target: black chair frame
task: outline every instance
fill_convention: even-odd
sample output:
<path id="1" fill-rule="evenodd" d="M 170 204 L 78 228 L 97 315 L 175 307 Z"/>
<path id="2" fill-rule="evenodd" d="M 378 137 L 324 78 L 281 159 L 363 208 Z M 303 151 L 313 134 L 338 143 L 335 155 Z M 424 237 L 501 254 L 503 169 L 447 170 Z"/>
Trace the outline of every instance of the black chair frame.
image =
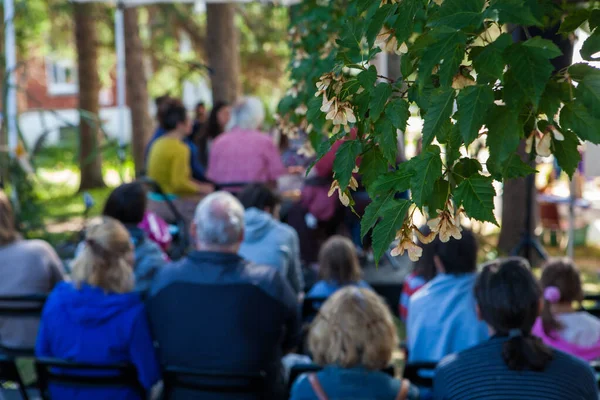
<path id="1" fill-rule="evenodd" d="M 29 397 L 27 393 L 26 388 L 22 380 L 15 362 L 14 358 L 0 353 L 0 382 L 11 382 L 17 385 L 19 393 L 22 399 L 29 400 Z"/>
<path id="2" fill-rule="evenodd" d="M 432 375 L 436 367 L 437 363 L 433 362 L 420 362 L 416 363 L 410 363 L 406 364 L 404 369 L 403 378 L 407 379 L 413 384 L 420 387 L 433 388 L 433 377 L 429 376 L 424 376 L 422 372 L 426 372 L 426 375 Z"/>
<path id="3" fill-rule="evenodd" d="M 256 372 L 230 372 L 210 370 L 201 370 L 181 367 L 169 366 L 163 369 L 163 399 L 168 400 L 176 388 L 192 390 L 201 392 L 224 393 L 256 394 L 260 394 L 265 390 L 266 374 L 264 371 Z"/>
<path id="4" fill-rule="evenodd" d="M 51 384 L 57 384 L 67 386 L 89 388 L 116 387 L 128 387 L 138 392 L 141 398 L 145 398 L 146 393 L 138 380 L 136 368 L 130 364 L 97 364 L 73 362 L 59 359 L 49 358 L 38 358 L 35 362 L 35 367 L 38 379 L 37 383 L 40 390 L 40 394 L 43 400 L 51 400 L 49 388 Z M 97 372 L 104 371 L 109 375 L 85 375 L 84 372 Z"/>
<path id="5" fill-rule="evenodd" d="M 288 391 L 290 391 L 294 383 L 299 376 L 303 374 L 311 373 L 315 373 L 320 371 L 324 368 L 317 364 L 312 363 L 310 364 L 300 364 L 292 366 L 290 370 L 288 382 Z M 391 365 L 381 370 L 381 371 L 392 377 L 396 376 L 395 375 L 395 369 L 393 365 Z"/>
<path id="6" fill-rule="evenodd" d="M 47 298 L 47 294 L 33 294 L 29 295 L 10 295 L 0 296 L 0 317 L 5 318 L 40 318 L 42 313 L 45 302 Z M 0 344 L 0 351 L 11 357 L 29 357 L 34 355 L 34 348 L 19 348 L 7 347 Z"/>

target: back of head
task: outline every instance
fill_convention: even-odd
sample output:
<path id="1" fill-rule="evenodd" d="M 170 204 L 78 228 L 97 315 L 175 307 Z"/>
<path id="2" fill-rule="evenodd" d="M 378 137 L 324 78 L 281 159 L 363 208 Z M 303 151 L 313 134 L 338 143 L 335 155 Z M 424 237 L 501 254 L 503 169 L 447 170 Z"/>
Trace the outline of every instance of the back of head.
<path id="1" fill-rule="evenodd" d="M 462 238 L 459 240 L 452 238 L 446 243 L 440 241 L 438 236 L 433 243 L 435 254 L 443 264 L 444 269 L 447 274 L 455 274 L 472 273 L 476 271 L 477 265 L 477 256 L 478 248 L 477 241 L 472 231 L 463 228 L 462 233 Z"/>
<path id="2" fill-rule="evenodd" d="M 14 215 L 11 203 L 8 197 L 4 191 L 0 190 L 0 246 L 4 246 L 13 242 L 18 238 L 18 233 L 15 226 Z"/>
<path id="3" fill-rule="evenodd" d="M 244 209 L 241 203 L 232 194 L 223 191 L 219 191 L 211 194 L 204 198 L 198 205 L 195 212 L 194 221 L 197 245 L 200 250 L 215 250 L 236 252 L 243 239 L 244 225 Z"/>
<path id="4" fill-rule="evenodd" d="M 208 139 L 214 139 L 222 133 L 224 128 L 219 121 L 219 114 L 220 110 L 224 107 L 229 107 L 228 103 L 220 101 L 220 102 L 215 103 L 210 113 L 202 136 Z"/>
<path id="5" fill-rule="evenodd" d="M 159 121 L 161 128 L 168 132 L 173 130 L 177 128 L 179 124 L 186 122 L 188 118 L 187 115 L 187 111 L 181 100 L 172 98 L 171 98 L 164 101 L 159 111 Z"/>
<path id="6" fill-rule="evenodd" d="M 544 331 L 547 335 L 552 336 L 555 331 L 561 330 L 563 326 L 554 316 L 551 309 L 552 304 L 560 303 L 569 304 L 582 301 L 584 296 L 580 275 L 573 261 L 567 258 L 550 259 L 543 267 L 540 281 L 544 294 L 544 307 L 542 313 L 542 323 Z"/>
<path id="7" fill-rule="evenodd" d="M 260 210 L 274 210 L 281 202 L 279 197 L 275 192 L 265 185 L 260 183 L 255 183 L 246 186 L 238 196 L 239 199 L 245 209 L 252 208 L 256 208 Z"/>
<path id="8" fill-rule="evenodd" d="M 109 217 L 105 217 L 90 226 L 86 231 L 86 237 L 84 249 L 74 261 L 72 279 L 79 287 L 84 283 L 101 288 L 110 293 L 125 293 L 131 291 L 134 285 L 133 274 L 133 248 L 129 234 L 125 227 L 118 221 Z"/>
<path id="9" fill-rule="evenodd" d="M 349 239 L 345 237 L 336 235 L 327 240 L 323 245 L 319 253 L 319 270 L 320 278 L 327 281 L 334 281 L 342 285 L 358 282 L 361 278 L 360 265 L 353 242 Z"/>
<path id="10" fill-rule="evenodd" d="M 264 121 L 265 117 L 265 112 L 263 103 L 256 97 L 246 97 L 235 107 L 234 114 L 234 126 L 246 130 L 258 130 Z"/>
<path id="11" fill-rule="evenodd" d="M 508 340 L 504 343 L 502 356 L 510 370 L 526 370 L 543 371 L 552 358 L 552 351 L 542 343 L 541 339 L 532 335 L 531 330 L 539 314 L 541 290 L 529 268 L 528 262 L 520 258 L 508 258 L 495 261 L 486 265 L 478 277 L 475 286 L 475 295 L 482 319 L 500 336 L 508 336 Z"/>
<path id="12" fill-rule="evenodd" d="M 312 324 L 309 335 L 308 344 L 315 362 L 321 365 L 336 365 L 346 368 L 362 366 L 371 370 L 378 370 L 387 366 L 391 359 L 393 350 L 397 347 L 398 339 L 392 316 L 387 306 L 378 295 L 370 290 L 353 287 L 347 287 L 336 292 L 324 303 Z"/>
<path id="13" fill-rule="evenodd" d="M 137 225 L 142 222 L 146 210 L 147 200 L 147 195 L 146 190 L 143 184 L 139 182 L 133 182 L 131 183 L 123 184 L 113 190 L 106 201 L 103 212 L 104 216 L 110 217 L 115 219 L 126 225 Z"/>

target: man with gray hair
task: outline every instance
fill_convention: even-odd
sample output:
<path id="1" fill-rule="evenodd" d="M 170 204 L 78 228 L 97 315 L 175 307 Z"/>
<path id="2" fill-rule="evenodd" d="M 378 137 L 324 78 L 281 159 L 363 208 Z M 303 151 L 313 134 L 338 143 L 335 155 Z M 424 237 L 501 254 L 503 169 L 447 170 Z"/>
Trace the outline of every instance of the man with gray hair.
<path id="1" fill-rule="evenodd" d="M 158 345 L 158 353 L 162 366 L 179 367 L 234 374 L 266 372 L 265 392 L 248 398 L 285 399 L 285 388 L 281 366 L 281 357 L 295 347 L 299 337 L 300 323 L 296 296 L 284 277 L 275 268 L 253 264 L 243 259 L 237 254 L 244 236 L 244 208 L 234 196 L 225 192 L 215 192 L 202 200 L 196 210 L 192 231 L 195 248 L 187 257 L 162 269 L 155 278 L 148 303 L 151 326 Z M 205 397 L 182 389 L 177 391 L 177 398 L 212 399 L 246 399 L 241 395 L 223 395 L 207 392 Z"/>

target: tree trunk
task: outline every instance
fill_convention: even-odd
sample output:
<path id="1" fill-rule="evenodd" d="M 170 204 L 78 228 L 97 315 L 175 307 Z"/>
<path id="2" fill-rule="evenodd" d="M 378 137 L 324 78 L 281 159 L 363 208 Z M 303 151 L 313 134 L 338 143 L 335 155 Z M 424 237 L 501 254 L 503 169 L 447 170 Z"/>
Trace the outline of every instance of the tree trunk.
<path id="1" fill-rule="evenodd" d="M 99 108 L 99 97 L 100 83 L 97 64 L 97 43 L 95 5 L 90 3 L 74 3 L 75 38 L 78 57 L 79 105 L 80 112 L 84 114 L 80 116 L 80 141 L 79 158 L 81 177 L 79 191 L 105 186 L 102 175 L 101 134 L 99 127 L 100 121 L 98 116 Z"/>
<path id="2" fill-rule="evenodd" d="M 144 59 L 144 49 L 139 35 L 138 16 L 137 8 L 125 8 L 124 17 L 126 61 L 127 98 L 131 113 L 132 133 L 131 142 L 136 174 L 138 176 L 142 173 L 145 167 L 145 148 L 150 137 L 152 126 L 148 108 L 149 106 L 149 98 L 147 88 L 147 82 Z"/>
<path id="3" fill-rule="evenodd" d="M 537 199 L 535 186 L 528 188 L 527 178 L 517 178 L 519 179 L 506 180 L 503 185 L 501 231 L 498 244 L 498 248 L 501 253 L 508 254 L 515 249 L 523 237 L 526 230 L 527 198 L 527 189 L 531 190 L 531 200 L 529 234 L 531 238 L 535 238 L 535 229 L 537 225 L 538 217 Z M 521 142 L 518 152 L 524 162 L 528 162 L 529 156 L 525 151 L 525 141 Z M 521 253 L 525 257 L 536 263 L 538 259 L 534 254 L 534 249 L 529 250 L 530 255 Z"/>
<path id="4" fill-rule="evenodd" d="M 213 102 L 224 101 L 231 103 L 235 101 L 240 93 L 240 79 L 239 33 L 234 23 L 235 9 L 235 5 L 230 3 L 225 4 L 209 3 L 207 6 L 207 49 L 209 65 L 212 70 L 211 77 L 213 96 Z"/>

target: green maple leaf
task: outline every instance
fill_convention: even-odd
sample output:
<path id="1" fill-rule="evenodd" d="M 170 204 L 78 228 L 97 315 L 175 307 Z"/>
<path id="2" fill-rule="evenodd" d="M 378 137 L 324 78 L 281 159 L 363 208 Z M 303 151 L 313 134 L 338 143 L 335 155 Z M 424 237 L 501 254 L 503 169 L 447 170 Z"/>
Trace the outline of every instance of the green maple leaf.
<path id="1" fill-rule="evenodd" d="M 465 145 L 469 145 L 478 137 L 479 131 L 484 123 L 488 110 L 494 105 L 494 94 L 492 88 L 486 85 L 477 85 L 463 88 L 459 94 L 457 99 L 458 107 L 458 111 L 457 118 L 460 131 L 464 141 Z"/>
<path id="2" fill-rule="evenodd" d="M 402 227 L 408 211 L 411 205 L 411 202 L 407 200 L 392 200 L 382 211 L 382 219 L 375 227 L 372 234 L 373 242 L 373 250 L 375 259 L 378 261 L 394 239 L 397 231 Z"/>
<path id="3" fill-rule="evenodd" d="M 492 154 L 488 160 L 487 165 L 490 172 L 496 180 L 500 181 L 503 179 L 512 179 L 526 176 L 532 173 L 538 172 L 528 164 L 522 161 L 521 157 L 516 153 L 512 153 L 507 159 L 501 162 Z"/>
<path id="4" fill-rule="evenodd" d="M 509 34 L 504 33 L 497 38 L 494 42 L 486 46 L 476 47 L 473 48 L 470 53 L 474 68 L 477 73 L 478 82 L 485 83 L 489 83 L 494 82 L 502 77 L 506 63 L 503 57 L 504 52 L 512 43 L 512 39 Z"/>
<path id="5" fill-rule="evenodd" d="M 457 183 L 459 183 L 468 178 L 476 174 L 477 174 L 483 170 L 481 163 L 477 159 L 462 157 L 451 170 Z"/>
<path id="6" fill-rule="evenodd" d="M 375 66 L 371 65 L 368 69 L 361 72 L 357 75 L 357 78 L 363 88 L 368 89 L 372 88 L 375 83 L 376 83 L 377 79 L 377 70 Z"/>
<path id="7" fill-rule="evenodd" d="M 580 142 L 575 133 L 567 130 L 563 130 L 564 141 L 557 141 L 553 136 L 552 145 L 553 154 L 556 158 L 559 165 L 567 174 L 571 179 L 581 160 L 581 155 L 579 152 L 578 147 Z"/>
<path id="8" fill-rule="evenodd" d="M 384 109 L 387 101 L 392 93 L 392 87 L 387 83 L 382 82 L 377 85 L 371 94 L 369 106 L 369 116 L 372 121 L 375 122 L 377 121 Z"/>
<path id="9" fill-rule="evenodd" d="M 378 147 L 373 146 L 362 155 L 361 163 L 359 168 L 359 172 L 361 175 L 362 182 L 369 190 L 371 186 L 380 176 L 388 171 L 388 163 Z"/>
<path id="10" fill-rule="evenodd" d="M 559 33 L 564 33 L 568 34 L 575 31 L 578 28 L 590 17 L 591 13 L 590 9 L 578 9 L 566 16 L 560 26 Z"/>
<path id="11" fill-rule="evenodd" d="M 501 24 L 505 24 L 509 23 L 526 26 L 538 26 L 542 24 L 534 15 L 530 7 L 522 0 L 493 0 L 484 13 L 486 18 L 494 19 Z"/>
<path id="12" fill-rule="evenodd" d="M 339 147 L 336 153 L 333 167 L 335 179 L 338 181 L 341 188 L 345 188 L 348 186 L 352 173 L 352 172 L 356 165 L 356 160 L 362 150 L 362 145 L 360 141 L 356 140 L 347 140 Z"/>
<path id="13" fill-rule="evenodd" d="M 399 98 L 395 98 L 386 105 L 385 112 L 385 116 L 389 119 L 396 129 L 398 129 L 404 132 L 406 130 L 407 122 L 410 116 L 409 105 L 407 101 L 403 99 Z"/>
<path id="14" fill-rule="evenodd" d="M 493 178 L 477 174 L 466 179 L 458 185 L 454 193 L 454 199 L 457 205 L 463 204 L 466 214 L 470 217 L 480 221 L 490 222 L 498 226 L 498 224 L 493 212 L 494 210 L 494 198 L 496 194 L 493 184 Z"/>
<path id="15" fill-rule="evenodd" d="M 591 61 L 597 61 L 599 57 L 593 57 L 596 53 L 600 52 L 600 29 L 595 29 L 594 31 L 584 42 L 580 52 L 581 56 L 584 60 Z"/>
<path id="16" fill-rule="evenodd" d="M 482 12 L 485 4 L 485 0 L 445 0 L 440 7 L 437 18 L 429 22 L 428 26 L 434 27 L 439 26 L 446 26 L 457 29 L 469 27 L 479 28 L 483 21 L 483 14 Z"/>
<path id="17" fill-rule="evenodd" d="M 404 0 L 399 4 L 397 16 L 398 16 L 393 26 L 395 30 L 396 37 L 399 44 L 406 42 L 413 33 L 414 21 L 418 11 L 423 8 L 423 2 L 420 0 Z"/>
<path id="18" fill-rule="evenodd" d="M 596 29 L 599 25 L 600 27 L 600 9 L 594 9 L 592 11 L 588 21 L 589 26 L 591 30 Z"/>
<path id="19" fill-rule="evenodd" d="M 444 210 L 448 198 L 449 190 L 449 182 L 442 177 L 435 182 L 434 187 L 432 194 L 429 198 L 426 203 L 428 208 L 428 212 L 430 216 L 438 217 L 438 213 L 437 210 Z"/>
<path id="20" fill-rule="evenodd" d="M 560 122 L 562 127 L 569 129 L 579 136 L 581 138 L 596 144 L 600 144 L 600 120 L 595 118 L 591 115 L 583 104 L 574 102 L 565 105 L 562 109 L 560 115 Z"/>
<path id="21" fill-rule="evenodd" d="M 582 101 L 587 108 L 591 115 L 597 119 L 600 119 L 600 70 L 595 68 L 589 67 L 590 69 L 579 81 L 579 83 L 575 91 L 577 99 Z"/>
<path id="22" fill-rule="evenodd" d="M 373 138 L 378 145 L 389 164 L 396 164 L 398 138 L 396 129 L 392 124 L 389 118 L 384 118 L 379 119 L 375 124 Z"/>
<path id="23" fill-rule="evenodd" d="M 435 41 L 425 48 L 423 55 L 419 64 L 419 74 L 418 79 L 422 86 L 431 75 L 433 68 L 437 65 L 441 63 L 438 73 L 440 78 L 440 85 L 444 86 L 448 86 L 452 83 L 452 79 L 457 72 L 460 64 L 464 57 L 467 36 L 464 32 L 443 26 L 433 29 L 430 33 L 430 37 Z"/>
<path id="24" fill-rule="evenodd" d="M 393 15 L 397 9 L 398 5 L 396 4 L 385 4 L 380 7 L 375 13 L 369 22 L 366 33 L 366 38 L 370 46 L 372 46 L 374 42 L 376 37 L 384 26 L 389 17 Z"/>
<path id="25" fill-rule="evenodd" d="M 400 193 L 409 190 L 411 179 L 415 173 L 412 168 L 411 161 L 406 161 L 408 162 L 401 163 L 396 170 L 381 175 L 373 184 L 372 191 L 375 192 L 380 193 L 392 191 L 395 193 Z"/>
<path id="26" fill-rule="evenodd" d="M 573 89 L 569 83 L 565 82 L 557 82 L 552 80 L 548 82 L 540 100 L 538 111 L 541 113 L 546 114 L 546 116 L 552 117 L 556 115 L 562 104 L 570 101 L 571 92 Z"/>
<path id="27" fill-rule="evenodd" d="M 428 146 L 433 140 L 437 131 L 441 129 L 444 124 L 449 120 L 452 115 L 454 102 L 455 90 L 451 88 L 436 91 L 431 97 L 431 102 L 424 118 L 423 133 L 423 146 Z"/>
<path id="28" fill-rule="evenodd" d="M 518 116 L 518 112 L 512 110 L 505 106 L 494 106 L 489 115 L 486 121 L 486 125 L 488 129 L 486 143 L 490 150 L 490 154 L 494 156 L 501 163 L 505 161 L 511 154 L 515 152 L 523 135 L 523 126 L 519 123 Z"/>
<path id="29" fill-rule="evenodd" d="M 439 147 L 435 145 L 431 145 L 423 150 L 421 154 L 411 159 L 411 162 L 414 173 L 411 179 L 411 184 L 412 198 L 416 205 L 420 207 L 424 206 L 426 201 L 433 193 L 435 181 L 439 179 L 442 175 L 442 161 L 440 156 L 441 152 Z"/>
<path id="30" fill-rule="evenodd" d="M 390 203 L 394 201 L 394 192 L 390 192 L 376 198 L 366 207 L 363 215 L 361 219 L 361 238 L 364 238 L 371 228 L 376 224 L 378 220 L 381 216 L 383 210 L 390 206 Z"/>

